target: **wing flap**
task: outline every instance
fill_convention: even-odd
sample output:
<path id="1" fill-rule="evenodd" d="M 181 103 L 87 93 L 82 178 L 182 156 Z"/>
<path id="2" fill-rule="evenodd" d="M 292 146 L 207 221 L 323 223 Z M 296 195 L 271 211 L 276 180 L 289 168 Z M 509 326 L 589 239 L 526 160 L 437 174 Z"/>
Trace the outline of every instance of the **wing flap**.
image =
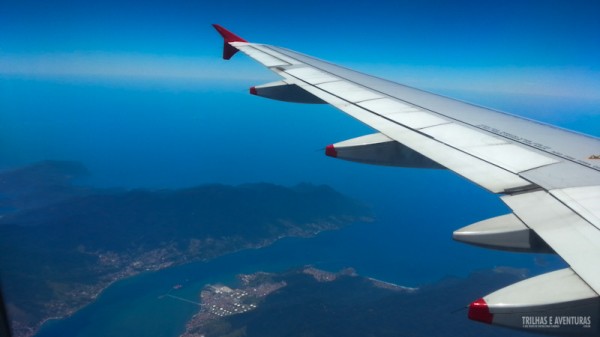
<path id="1" fill-rule="evenodd" d="M 533 230 L 564 259 L 577 274 L 581 276 L 594 291 L 600 294 L 600 269 L 596 267 L 600 258 L 600 231 L 589 222 L 584 219 L 546 191 L 538 191 L 511 196 L 500 197 L 527 226 Z"/>
<path id="2" fill-rule="evenodd" d="M 387 98 L 376 99 L 358 103 L 359 106 L 375 114 L 380 115 L 409 128 L 416 130 L 437 125 L 450 123 L 450 120 L 439 117 L 438 115 L 393 99 L 386 97 Z"/>
<path id="3" fill-rule="evenodd" d="M 557 159 L 540 154 L 533 150 L 526 149 L 510 143 L 506 140 L 494 136 L 488 135 L 485 132 L 476 130 L 454 123 L 451 124 L 441 125 L 421 130 L 425 133 L 444 143 L 462 150 L 477 157 L 495 164 L 512 172 L 517 173 L 559 162 Z"/>
<path id="4" fill-rule="evenodd" d="M 511 143 L 496 145 L 490 145 L 468 149 L 465 151 L 483 160 L 487 160 L 514 173 L 520 173 L 532 169 L 556 163 L 560 162 L 559 161 L 530 150 L 523 148 Z"/>
<path id="5" fill-rule="evenodd" d="M 449 144 L 456 147 L 465 149 L 470 148 L 491 145 L 507 144 L 506 141 L 497 137 L 490 136 L 478 131 L 454 123 L 446 125 L 434 127 L 423 130 L 423 132 L 442 142 Z"/>
<path id="6" fill-rule="evenodd" d="M 562 161 L 558 163 L 541 167 L 520 173 L 524 178 L 542 187 L 546 190 L 550 190 L 600 185 L 600 172 L 588 168 L 571 161 Z"/>
<path id="7" fill-rule="evenodd" d="M 568 207 L 591 223 L 597 228 L 600 229 L 600 186 L 588 186 L 582 187 L 568 188 L 550 191 L 551 194 L 564 203 Z"/>

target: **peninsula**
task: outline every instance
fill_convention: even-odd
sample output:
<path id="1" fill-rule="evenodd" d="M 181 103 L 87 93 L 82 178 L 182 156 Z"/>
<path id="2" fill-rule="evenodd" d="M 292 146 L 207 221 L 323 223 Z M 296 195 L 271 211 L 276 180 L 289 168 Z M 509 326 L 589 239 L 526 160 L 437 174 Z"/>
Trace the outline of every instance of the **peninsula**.
<path id="1" fill-rule="evenodd" d="M 506 336 L 509 330 L 492 328 L 486 325 L 475 324 L 465 319 L 468 299 L 495 288 L 523 279 L 525 270 L 499 267 L 492 270 L 474 272 L 466 278 L 447 277 L 435 283 L 412 288 L 395 285 L 359 275 L 351 268 L 335 273 L 323 271 L 309 266 L 275 274 L 260 272 L 250 275 L 239 275 L 238 285 L 208 284 L 199 295 L 199 311 L 187 324 L 185 332 L 179 337 L 229 337 L 328 336 L 360 337 L 365 336 L 393 337 L 400 336 L 425 337 L 462 336 L 484 336 L 497 337 Z M 526 337 L 531 335 L 524 332 L 509 331 L 512 337 Z"/>

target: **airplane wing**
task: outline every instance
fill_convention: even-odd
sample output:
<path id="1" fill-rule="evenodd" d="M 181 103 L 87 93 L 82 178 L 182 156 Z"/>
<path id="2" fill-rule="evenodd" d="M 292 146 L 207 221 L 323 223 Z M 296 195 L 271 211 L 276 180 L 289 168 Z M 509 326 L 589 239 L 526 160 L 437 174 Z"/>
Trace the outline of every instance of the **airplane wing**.
<path id="1" fill-rule="evenodd" d="M 250 43 L 218 25 L 213 25 L 224 39 L 223 59 L 229 59 L 239 50 L 282 77 L 280 81 L 249 88 L 251 94 L 278 100 L 303 103 L 327 103 L 373 128 L 377 132 L 328 146 L 325 151 L 328 156 L 360 162 L 392 166 L 449 169 L 498 196 L 514 213 L 482 221 L 455 231 L 453 236 L 455 240 L 483 247 L 513 251 L 557 253 L 568 263 L 569 268 L 545 274 L 519 282 L 476 300 L 469 306 L 468 317 L 476 321 L 535 332 L 559 334 L 596 335 L 600 332 L 600 177 L 600 139 L 459 101 L 361 73 L 287 49 L 264 44 Z"/>

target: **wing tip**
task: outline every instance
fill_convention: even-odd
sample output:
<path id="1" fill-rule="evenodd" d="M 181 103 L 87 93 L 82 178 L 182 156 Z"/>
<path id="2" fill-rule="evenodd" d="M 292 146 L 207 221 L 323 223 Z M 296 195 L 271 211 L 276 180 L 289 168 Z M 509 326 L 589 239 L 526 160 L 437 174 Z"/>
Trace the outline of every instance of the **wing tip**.
<path id="1" fill-rule="evenodd" d="M 235 34 L 218 24 L 212 24 L 212 25 L 223 38 L 227 43 L 236 42 L 249 42 Z"/>
<path id="2" fill-rule="evenodd" d="M 247 41 L 218 24 L 214 24 L 212 25 L 223 38 L 224 39 L 223 48 L 223 59 L 228 60 L 232 58 L 238 51 L 238 49 L 232 46 L 230 43 L 235 42 L 247 42 Z"/>

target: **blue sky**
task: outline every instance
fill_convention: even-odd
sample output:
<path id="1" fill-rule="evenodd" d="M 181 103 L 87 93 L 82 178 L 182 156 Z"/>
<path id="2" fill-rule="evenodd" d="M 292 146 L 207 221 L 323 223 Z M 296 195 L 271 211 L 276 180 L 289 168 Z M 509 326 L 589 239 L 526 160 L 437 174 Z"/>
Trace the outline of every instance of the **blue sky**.
<path id="1" fill-rule="evenodd" d="M 235 1 L 224 2 L 166 1 L 131 2 L 29 1 L 6 1 L 0 13 L 0 163 L 0 169 L 48 158 L 84 160 L 104 185 L 172 186 L 209 181 L 243 182 L 245 178 L 287 183 L 315 178 L 316 173 L 306 177 L 308 161 L 300 159 L 310 149 L 315 160 L 321 153 L 314 152 L 326 145 L 370 130 L 328 107 L 302 106 L 262 100 L 247 95 L 247 87 L 273 80 L 277 77 L 241 54 L 228 62 L 220 60 L 221 40 L 209 24 L 218 22 L 249 40 L 283 46 L 407 84 L 597 135 L 600 110 L 600 24 L 596 16 L 600 8 L 599 1 L 375 1 L 341 4 L 336 1 Z M 291 173 L 277 180 L 267 168 L 285 157 Z M 226 173 L 222 166 L 247 167 L 248 173 Z"/>
<path id="2" fill-rule="evenodd" d="M 599 72 L 598 1 L 430 1 L 366 1 L 342 5 L 335 1 L 305 1 L 301 2 L 236 0 L 223 2 L 165 1 L 131 2 L 109 1 L 92 3 L 76 1 L 11 1 L 4 4 L 0 17 L 3 72 L 10 72 L 11 61 L 18 64 L 16 57 L 31 66 L 21 72 L 43 72 L 41 65 L 63 66 L 65 74 L 99 75 L 88 67 L 95 66 L 110 73 L 128 75 L 143 72 L 159 76 L 172 69 L 174 77 L 180 77 L 179 62 L 209 62 L 215 55 L 217 37 L 208 25 L 218 22 L 250 40 L 280 45 L 348 64 L 357 63 L 366 66 L 444 67 L 474 70 L 490 68 L 505 68 L 509 70 L 504 76 L 515 76 L 521 69 L 542 71 L 541 67 L 580 71 L 569 75 L 576 77 L 585 77 L 581 72 Z M 211 79 L 215 76 L 211 69 L 202 69 Z M 199 69 L 189 70 L 198 77 L 201 73 Z M 154 68 L 155 73 L 143 67 Z"/>
<path id="3" fill-rule="evenodd" d="M 402 216 L 404 207 L 447 215 L 449 223 L 430 223 L 426 221 L 444 222 L 444 216 L 414 218 L 409 221 L 423 221 L 419 234 L 429 235 L 431 226 L 439 227 L 441 249 L 462 249 L 462 258 L 490 258 L 492 253 L 458 247 L 448 239 L 452 228 L 506 212 L 500 201 L 451 173 L 370 166 L 344 162 L 325 157 L 321 150 L 328 144 L 372 132 L 368 128 L 328 106 L 295 105 L 249 96 L 247 87 L 278 79 L 274 74 L 240 54 L 227 62 L 220 59 L 222 41 L 210 25 L 217 22 L 251 41 L 279 45 L 389 79 L 595 135 L 600 133 L 600 1 L 366 1 L 346 4 L 338 1 L 234 1 L 96 1 L 4 1 L 0 10 L 0 170 L 46 159 L 80 160 L 90 168 L 95 186 L 165 188 L 215 182 L 233 184 L 263 181 L 287 185 L 303 182 L 324 183 L 374 205 L 385 219 Z"/>

